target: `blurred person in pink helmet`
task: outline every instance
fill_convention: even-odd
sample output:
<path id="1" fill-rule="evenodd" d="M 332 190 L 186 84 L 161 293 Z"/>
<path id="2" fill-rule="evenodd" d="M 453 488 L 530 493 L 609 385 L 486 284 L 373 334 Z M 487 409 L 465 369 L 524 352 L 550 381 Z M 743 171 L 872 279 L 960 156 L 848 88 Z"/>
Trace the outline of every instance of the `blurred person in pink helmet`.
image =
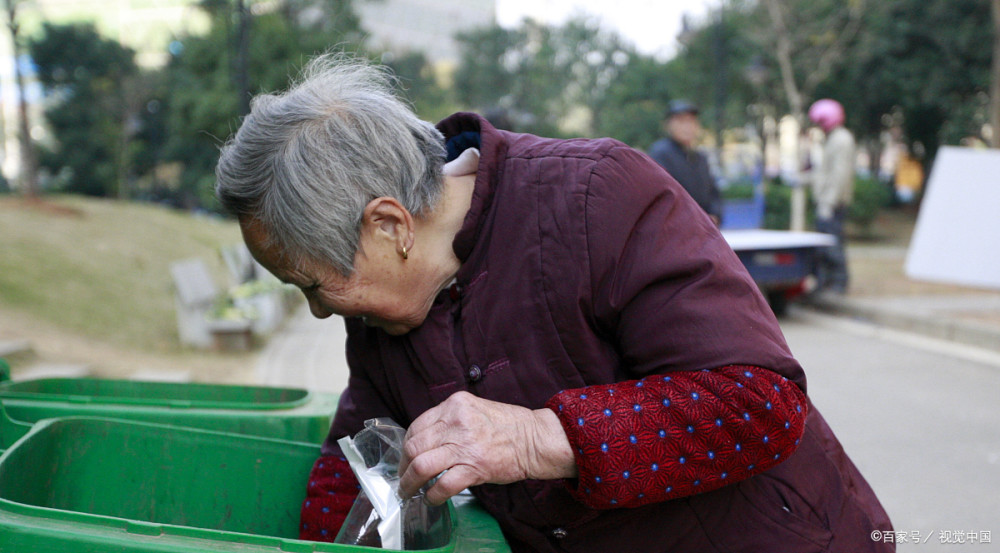
<path id="1" fill-rule="evenodd" d="M 836 245 L 826 248 L 820 255 L 818 271 L 818 291 L 828 290 L 835 293 L 846 293 L 848 285 L 848 274 L 844 244 L 844 223 L 853 197 L 856 161 L 856 144 L 852 133 L 844 127 L 845 111 L 840 103 L 831 99 L 821 99 L 812 104 L 808 113 L 810 120 L 823 130 L 825 137 L 821 156 L 811 175 L 813 199 L 816 205 L 816 230 L 833 235 L 838 239 Z"/>
<path id="2" fill-rule="evenodd" d="M 821 99 L 812 104 L 809 111 L 809 116 L 811 120 L 821 128 L 824 132 L 829 133 L 837 127 L 843 125 L 845 118 L 845 112 L 843 106 L 835 100 L 829 99 Z"/>

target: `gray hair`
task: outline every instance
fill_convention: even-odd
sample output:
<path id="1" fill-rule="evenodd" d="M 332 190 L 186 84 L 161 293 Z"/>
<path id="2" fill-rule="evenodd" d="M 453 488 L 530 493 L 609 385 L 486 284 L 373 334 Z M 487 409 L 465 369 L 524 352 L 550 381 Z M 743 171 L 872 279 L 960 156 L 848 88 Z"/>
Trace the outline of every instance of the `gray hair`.
<path id="1" fill-rule="evenodd" d="M 216 169 L 216 194 L 223 206 L 241 218 L 255 219 L 264 225 L 270 240 L 296 265 L 304 258 L 329 263 L 342 275 L 351 275 L 358 246 L 364 207 L 376 197 L 393 197 L 415 216 L 433 210 L 441 191 L 441 173 L 445 155 L 443 135 L 431 124 L 419 119 L 394 91 L 395 80 L 387 69 L 350 56 L 327 54 L 313 59 L 305 68 L 300 79 L 287 92 L 255 96 L 251 111 L 234 137 L 223 147 Z"/>

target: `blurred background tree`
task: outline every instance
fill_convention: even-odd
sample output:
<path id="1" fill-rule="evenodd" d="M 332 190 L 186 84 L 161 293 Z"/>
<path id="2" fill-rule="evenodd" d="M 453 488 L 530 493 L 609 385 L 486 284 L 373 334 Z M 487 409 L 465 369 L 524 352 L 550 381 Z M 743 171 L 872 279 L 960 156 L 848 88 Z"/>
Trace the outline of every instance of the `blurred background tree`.
<path id="1" fill-rule="evenodd" d="M 18 100 L 18 129 L 17 133 L 20 168 L 20 187 L 25 195 L 32 198 L 38 195 L 38 162 L 36 148 L 31 138 L 30 130 L 32 126 L 29 113 L 25 80 L 23 72 L 24 49 L 19 12 L 23 2 L 19 0 L 4 0 L 5 23 L 11 40 L 11 52 L 13 59 L 13 71 Z M 0 175 L 0 185 L 6 186 L 4 179 Z"/>
<path id="2" fill-rule="evenodd" d="M 992 72 L 990 90 L 990 123 L 992 130 L 992 139 L 991 143 L 994 148 L 1000 148 L 1000 0 L 992 0 L 992 7 L 993 33 L 993 49 Z"/>
<path id="3" fill-rule="evenodd" d="M 893 2 L 872 3 L 865 11 L 864 26 L 849 46 L 845 59 L 817 89 L 818 94 L 847 99 L 849 123 L 862 137 L 871 137 L 887 126 L 887 119 L 894 116 L 902 126 L 904 136 L 914 149 L 925 151 L 925 165 L 930 166 L 940 143 L 958 144 L 966 137 L 985 138 L 981 131 L 988 120 L 989 92 L 993 35 L 991 26 L 983 24 L 991 18 L 989 0 L 898 0 Z"/>
<path id="4" fill-rule="evenodd" d="M 665 77 L 672 87 L 675 96 L 697 101 L 701 110 L 700 120 L 712 131 L 717 148 L 723 143 L 723 131 L 733 126 L 741 126 L 758 115 L 749 113 L 747 107 L 765 102 L 770 103 L 777 99 L 774 94 L 765 93 L 776 86 L 773 75 L 767 73 L 761 61 L 760 48 L 755 44 L 752 29 L 758 24 L 753 3 L 735 0 L 714 11 L 701 26 L 685 25 L 679 38 L 680 46 L 678 53 L 666 66 L 667 73 Z M 748 77 L 748 71 L 757 70 L 757 74 Z"/>
<path id="5" fill-rule="evenodd" d="M 547 26 L 526 18 L 514 30 L 495 26 L 459 34 L 457 38 L 462 48 L 462 58 L 454 76 L 457 100 L 471 108 L 483 110 L 498 108 L 506 111 L 516 130 L 550 136 L 569 136 L 592 135 L 601 116 L 596 112 L 608 108 L 606 94 L 638 54 L 617 35 L 600 29 L 595 21 L 577 17 L 560 26 Z"/>
<path id="6" fill-rule="evenodd" d="M 671 96 L 671 82 L 666 65 L 651 57 L 636 54 L 630 56 L 627 64 L 621 68 L 620 74 L 608 87 L 604 95 L 595 102 L 594 119 L 594 131 L 596 135 L 614 137 L 636 147 L 646 149 L 662 135 L 661 123 Z"/>
<path id="7" fill-rule="evenodd" d="M 55 25 L 45 23 L 40 37 L 30 42 L 29 51 L 37 66 L 38 78 L 46 92 L 47 106 L 45 112 L 46 119 L 58 142 L 54 147 L 41 150 L 41 165 L 56 174 L 59 188 L 66 191 L 96 196 L 127 196 L 126 176 L 132 164 L 132 150 L 130 143 L 136 128 L 135 99 L 129 95 L 137 92 L 139 72 L 134 59 L 134 52 L 115 41 L 101 37 L 91 24 Z"/>
<path id="8" fill-rule="evenodd" d="M 442 87 L 432 63 L 422 51 L 408 51 L 401 54 L 395 54 L 390 52 L 382 53 L 380 61 L 390 67 L 398 79 L 401 91 L 411 102 L 416 113 L 427 121 L 438 121 L 461 108 L 454 99 L 453 89 Z"/>
<path id="9" fill-rule="evenodd" d="M 834 97 L 846 106 L 850 128 L 870 153 L 874 170 L 886 130 L 897 124 L 913 150 L 925 152 L 924 162 L 929 165 L 938 146 L 972 137 L 985 140 L 991 102 L 1000 92 L 990 92 L 991 66 L 997 62 L 988 44 L 1000 44 L 997 31 L 985 24 L 997 0 L 722 0 L 702 21 L 687 20 L 675 54 L 669 61 L 639 53 L 631 44 L 590 17 L 578 17 L 556 26 L 527 20 L 507 29 L 494 24 L 458 33 L 459 59 L 449 70 L 418 49 L 379 51 L 366 47 L 364 25 L 353 0 L 283 0 L 259 3 L 250 0 L 201 0 L 199 7 L 209 22 L 206 30 L 174 37 L 166 65 L 158 70 L 139 70 L 132 52 L 85 25 L 45 25 L 29 45 L 47 95 L 47 120 L 55 138 L 42 160 L 62 189 L 89 194 L 158 200 L 189 208 L 215 208 L 212 189 L 218 147 L 237 127 L 252 94 L 283 89 L 310 56 L 335 48 L 358 52 L 393 67 L 403 91 L 421 117 L 434 121 L 460 109 L 502 112 L 513 129 L 551 136 L 611 136 L 643 150 L 662 133 L 660 126 L 668 100 L 684 97 L 700 103 L 703 121 L 718 145 L 733 138 L 732 129 L 753 128 L 763 141 L 762 120 L 792 114 L 802 121 L 805 108 L 818 97 Z"/>
<path id="10" fill-rule="evenodd" d="M 177 181 L 173 187 L 161 187 L 161 195 L 170 195 L 172 202 L 187 207 L 213 207 L 214 165 L 221 145 L 237 127 L 248 106 L 248 94 L 281 90 L 287 87 L 289 76 L 296 74 L 307 59 L 335 44 L 360 44 L 361 32 L 349 1 L 329 1 L 316 4 L 294 1 L 274 5 L 280 7 L 251 16 L 246 9 L 240 10 L 228 0 L 204 0 L 200 6 L 210 15 L 211 29 L 204 35 L 181 37 L 170 45 L 171 58 L 165 70 L 165 86 L 160 100 L 165 109 L 166 140 L 162 154 L 162 161 L 173 164 Z"/>

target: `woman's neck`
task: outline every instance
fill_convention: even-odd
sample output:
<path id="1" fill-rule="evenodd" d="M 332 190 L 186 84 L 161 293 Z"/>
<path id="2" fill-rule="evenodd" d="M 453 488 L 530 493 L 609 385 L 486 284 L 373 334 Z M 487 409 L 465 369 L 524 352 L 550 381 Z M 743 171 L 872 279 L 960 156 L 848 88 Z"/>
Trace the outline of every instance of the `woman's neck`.
<path id="1" fill-rule="evenodd" d="M 447 287 L 458 271 L 461 263 L 454 251 L 453 244 L 455 237 L 462 228 L 466 216 L 471 206 L 475 177 L 475 173 L 459 176 L 443 176 L 442 193 L 437 205 L 426 217 L 417 218 L 417 227 L 416 239 L 424 243 L 423 249 L 429 257 L 431 277 L 440 283 L 441 290 Z"/>

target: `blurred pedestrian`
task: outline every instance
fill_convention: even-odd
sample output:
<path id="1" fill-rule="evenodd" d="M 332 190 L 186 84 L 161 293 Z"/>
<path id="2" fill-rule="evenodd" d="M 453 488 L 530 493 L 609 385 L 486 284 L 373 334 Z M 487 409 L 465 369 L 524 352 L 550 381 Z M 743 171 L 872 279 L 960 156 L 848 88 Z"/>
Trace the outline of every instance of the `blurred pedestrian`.
<path id="1" fill-rule="evenodd" d="M 717 226 L 721 223 L 721 197 L 705 155 L 695 148 L 702 129 L 698 116 L 699 108 L 694 104 L 685 100 L 675 100 L 670 103 L 663 123 L 667 136 L 656 141 L 649 149 L 649 155 L 671 175 L 693 198 L 709 216 Z"/>
<path id="2" fill-rule="evenodd" d="M 916 200 L 923 186 L 924 178 L 923 164 L 918 156 L 911 153 L 911 148 L 903 143 L 899 156 L 894 177 L 894 189 L 897 201 L 903 204 L 911 204 Z"/>
<path id="3" fill-rule="evenodd" d="M 846 259 L 844 225 L 853 196 L 855 175 L 856 144 L 852 133 L 844 127 L 845 111 L 840 103 L 831 99 L 821 99 L 812 104 L 808 113 L 810 120 L 823 130 L 825 139 L 818 165 L 812 170 L 811 179 L 813 198 L 816 205 L 816 230 L 836 237 L 836 244 L 821 251 L 819 260 L 817 291 L 827 290 L 837 293 L 846 293 L 849 279 Z"/>

